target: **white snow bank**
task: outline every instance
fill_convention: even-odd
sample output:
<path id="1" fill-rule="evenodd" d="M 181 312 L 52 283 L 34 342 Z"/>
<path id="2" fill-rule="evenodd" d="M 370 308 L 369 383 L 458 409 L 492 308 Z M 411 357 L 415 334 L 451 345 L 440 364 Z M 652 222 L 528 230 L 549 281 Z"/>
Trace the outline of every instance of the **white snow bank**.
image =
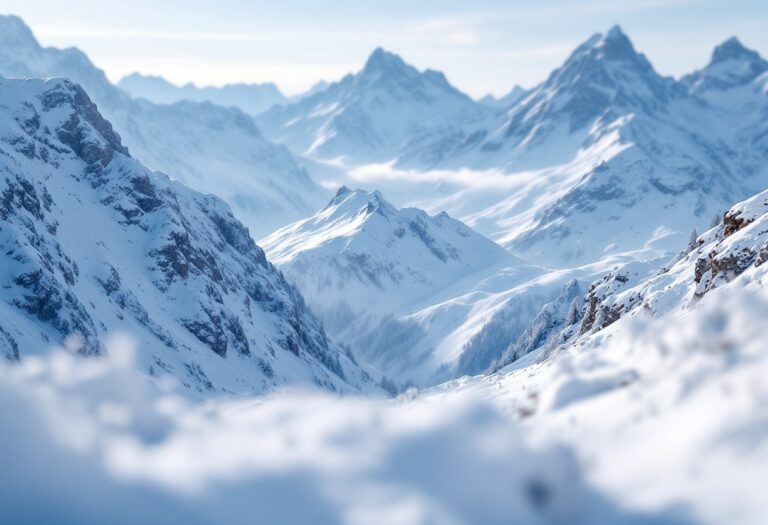
<path id="1" fill-rule="evenodd" d="M 132 369 L 130 343 L 122 338 L 110 344 L 110 357 L 85 360 L 59 349 L 48 358 L 30 358 L 17 365 L 0 364 L 0 511 L 6 523 L 97 523 L 225 523 L 466 524 L 611 523 L 648 521 L 618 510 L 584 483 L 574 457 L 560 446 L 537 450 L 525 445 L 517 424 L 471 394 L 442 399 L 414 396 L 393 401 L 325 397 L 316 393 L 283 392 L 270 397 L 192 405 L 139 375 Z"/>

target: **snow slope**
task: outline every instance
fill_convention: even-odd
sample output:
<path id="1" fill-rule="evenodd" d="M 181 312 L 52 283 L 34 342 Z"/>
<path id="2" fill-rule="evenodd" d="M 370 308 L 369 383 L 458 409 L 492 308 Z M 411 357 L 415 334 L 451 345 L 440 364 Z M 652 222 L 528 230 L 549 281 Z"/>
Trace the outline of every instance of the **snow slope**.
<path id="1" fill-rule="evenodd" d="M 145 100 L 133 100 L 126 93 L 110 84 L 103 72 L 94 66 L 83 53 L 75 48 L 59 49 L 41 47 L 22 20 L 14 16 L 2 16 L 0 20 L 0 75 L 8 77 L 64 77 L 81 84 L 105 116 L 115 127 L 126 147 L 152 169 L 161 171 L 200 191 L 213 193 L 223 198 L 232 206 L 236 216 L 247 225 L 256 236 L 261 236 L 280 226 L 305 216 L 327 199 L 327 194 L 313 183 L 301 161 L 283 147 L 272 144 L 264 138 L 248 116 L 236 109 L 220 107 L 207 102 L 203 103 L 185 101 L 170 105 L 158 105 Z"/>
<path id="2" fill-rule="evenodd" d="M 0 354 L 14 360 L 45 352 L 57 344 L 87 354 L 102 354 L 106 337 L 118 331 L 132 335 L 143 350 L 138 363 L 145 374 L 174 377 L 196 396 L 264 391 L 283 384 L 315 385 L 332 391 L 349 392 L 369 388 L 366 376 L 328 340 L 319 321 L 306 311 L 301 294 L 284 280 L 224 203 L 214 196 L 197 193 L 150 170 L 128 155 L 118 136 L 80 86 L 68 80 L 0 79 L 0 270 Z"/>
<path id="3" fill-rule="evenodd" d="M 198 87 L 190 82 L 181 86 L 173 84 L 159 76 L 143 75 L 139 73 L 133 73 L 124 77 L 117 83 L 117 87 L 125 91 L 135 98 L 143 98 L 159 104 L 170 104 L 184 100 L 203 102 L 207 101 L 223 107 L 235 107 L 250 115 L 256 115 L 277 104 L 285 104 L 289 99 L 283 95 L 274 83 L 252 84 L 230 84 L 219 87 L 215 86 Z"/>
<path id="4" fill-rule="evenodd" d="M 286 145 L 296 152 L 316 159 L 354 164 L 395 160 L 409 144 L 435 134 L 449 133 L 492 113 L 492 109 L 477 103 L 450 85 L 443 74 L 433 70 L 419 71 L 407 64 L 398 56 L 379 48 L 373 52 L 360 72 L 348 75 L 319 92 L 292 104 L 273 108 L 258 116 L 256 122 L 269 139 Z"/>

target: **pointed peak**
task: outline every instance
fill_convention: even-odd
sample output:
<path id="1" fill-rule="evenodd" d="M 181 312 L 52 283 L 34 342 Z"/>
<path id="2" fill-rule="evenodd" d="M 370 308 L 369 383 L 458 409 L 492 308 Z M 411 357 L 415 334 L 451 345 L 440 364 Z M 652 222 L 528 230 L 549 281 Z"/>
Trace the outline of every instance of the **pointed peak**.
<path id="1" fill-rule="evenodd" d="M 349 193 L 351 193 L 351 191 L 346 185 L 342 185 L 337 191 L 334 197 L 334 199 L 345 195 Z"/>
<path id="2" fill-rule="evenodd" d="M 652 69 L 646 58 L 636 51 L 631 41 L 619 26 L 615 25 L 605 34 L 598 33 L 593 35 L 576 49 L 567 62 L 580 62 L 585 59 L 592 60 L 633 63 L 635 66 L 645 70 Z"/>
<path id="3" fill-rule="evenodd" d="M 407 67 L 407 65 L 399 55 L 387 51 L 380 47 L 377 47 L 369 57 L 364 67 L 364 72 L 381 71 Z"/>
<path id="4" fill-rule="evenodd" d="M 734 36 L 728 39 L 721 44 L 715 47 L 712 54 L 711 63 L 713 64 L 730 60 L 755 61 L 761 60 L 760 55 L 755 51 L 747 48 L 740 42 L 738 38 Z"/>
<path id="5" fill-rule="evenodd" d="M 386 201 L 380 191 L 376 190 L 369 192 L 365 190 L 357 189 L 350 189 L 345 186 L 341 186 L 325 209 L 335 207 L 339 211 L 345 214 L 354 214 L 362 211 L 369 214 L 376 211 L 383 215 L 398 211 L 391 204 Z"/>
<path id="6" fill-rule="evenodd" d="M 616 25 L 612 26 L 606 34 L 604 38 L 611 40 L 619 40 L 624 39 L 628 40 L 628 38 L 621 28 L 617 23 Z"/>

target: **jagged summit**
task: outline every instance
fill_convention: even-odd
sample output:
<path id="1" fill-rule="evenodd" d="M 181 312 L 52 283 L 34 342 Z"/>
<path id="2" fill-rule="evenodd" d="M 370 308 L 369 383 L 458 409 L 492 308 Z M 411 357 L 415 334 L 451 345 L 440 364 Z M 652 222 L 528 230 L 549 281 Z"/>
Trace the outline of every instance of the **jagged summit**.
<path id="1" fill-rule="evenodd" d="M 391 72 L 399 68 L 409 68 L 408 64 L 398 55 L 378 47 L 371 54 L 367 60 L 362 72 L 384 71 Z"/>
<path id="2" fill-rule="evenodd" d="M 375 212 L 385 216 L 397 213 L 397 209 L 384 198 L 380 191 L 352 190 L 343 185 L 335 195 L 323 209 L 324 213 L 322 217 L 327 218 L 331 217 L 335 220 L 341 217 L 353 217 L 359 214 L 369 215 Z"/>
<path id="3" fill-rule="evenodd" d="M 548 128 L 563 122 L 567 123 L 569 132 L 583 129 L 608 112 L 612 115 L 639 111 L 647 114 L 662 110 L 676 91 L 674 80 L 659 76 L 644 55 L 636 51 L 629 39 L 617 25 L 604 34 L 595 34 L 578 47 L 559 68 L 552 72 L 547 80 L 532 90 L 523 103 L 513 107 L 507 127 L 506 139 L 512 139 L 513 144 L 523 141 L 542 140 Z"/>
<path id="4" fill-rule="evenodd" d="M 742 86 L 750 83 L 768 70 L 768 62 L 756 51 L 745 47 L 737 37 L 731 37 L 716 47 L 713 51 L 710 62 L 703 68 L 682 78 L 681 83 L 687 86 L 692 93 L 701 94 L 714 90 L 722 90 Z"/>
<path id="5" fill-rule="evenodd" d="M 378 47 L 369 57 L 363 68 L 357 73 L 348 75 L 321 92 L 291 104 L 272 108 L 257 117 L 257 124 L 269 139 L 282 143 L 307 156 L 318 159 L 335 159 L 352 164 L 389 161 L 400 157 L 412 143 L 482 119 L 490 114 L 490 108 L 474 101 L 451 85 L 442 73 L 432 70 L 420 71 L 395 54 Z"/>
<path id="6" fill-rule="evenodd" d="M 714 64 L 728 60 L 759 61 L 763 60 L 759 53 L 744 46 L 738 38 L 734 36 L 728 39 L 721 44 L 715 47 L 713 51 L 710 64 Z"/>
<path id="7" fill-rule="evenodd" d="M 617 24 L 604 34 L 595 34 L 578 47 L 567 61 L 563 68 L 567 67 L 569 63 L 584 64 L 592 64 L 596 62 L 623 62 L 643 72 L 654 72 L 650 63 L 643 54 L 637 52 L 629 38 Z M 581 67 L 587 72 L 587 68 Z"/>

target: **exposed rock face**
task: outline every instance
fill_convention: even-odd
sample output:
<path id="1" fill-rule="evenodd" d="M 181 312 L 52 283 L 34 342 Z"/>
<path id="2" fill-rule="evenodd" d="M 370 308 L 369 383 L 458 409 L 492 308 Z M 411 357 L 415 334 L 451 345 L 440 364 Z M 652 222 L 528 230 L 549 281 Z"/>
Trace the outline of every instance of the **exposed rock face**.
<path id="1" fill-rule="evenodd" d="M 262 390 L 287 382 L 307 382 L 338 391 L 351 391 L 366 385 L 365 375 L 328 341 L 320 323 L 306 310 L 301 295 L 276 271 L 242 225 L 236 221 L 225 204 L 213 196 L 198 194 L 145 168 L 131 157 L 108 121 L 103 118 L 80 86 L 65 80 L 0 80 L 0 246 L 3 260 L 0 275 L 0 349 L 11 360 L 42 351 L 76 333 L 77 339 L 67 343 L 88 354 L 104 352 L 104 337 L 117 330 L 132 333 L 142 346 L 142 365 L 166 371 L 199 392 Z"/>

